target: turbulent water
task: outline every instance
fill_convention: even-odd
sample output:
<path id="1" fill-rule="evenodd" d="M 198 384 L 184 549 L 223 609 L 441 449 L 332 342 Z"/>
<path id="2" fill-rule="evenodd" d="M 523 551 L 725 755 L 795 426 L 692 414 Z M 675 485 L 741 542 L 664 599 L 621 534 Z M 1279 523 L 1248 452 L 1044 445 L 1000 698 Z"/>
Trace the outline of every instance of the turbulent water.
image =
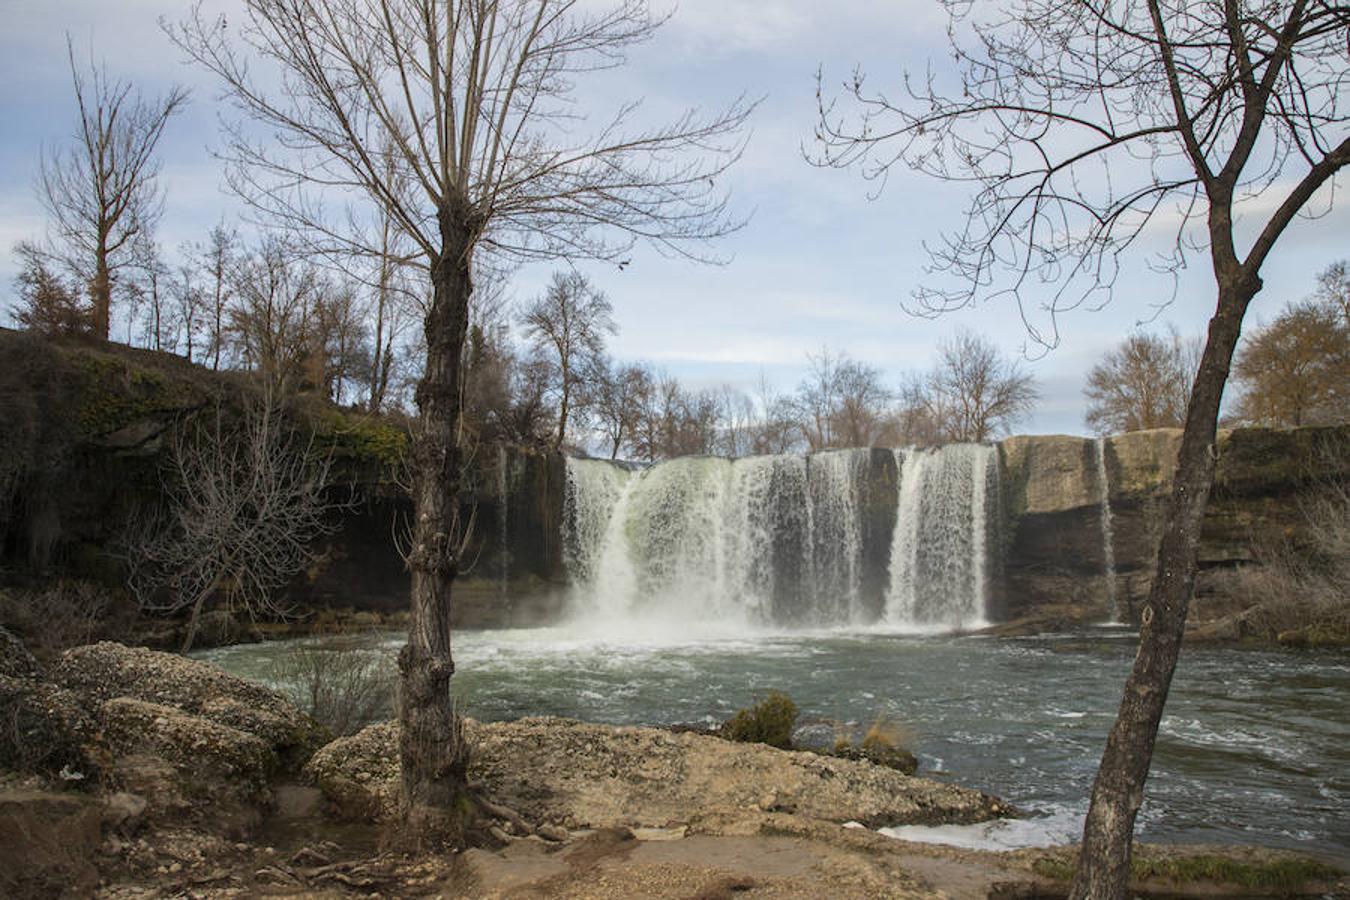
<path id="1" fill-rule="evenodd" d="M 696 628 L 598 633 L 592 627 L 460 633 L 456 639 L 457 673 L 453 681 L 470 714 L 488 721 L 551 713 L 597 722 L 659 724 L 721 721 L 768 689 L 786 689 L 802 707 L 803 739 L 832 740 L 839 721 L 862 729 L 882 714 L 907 728 L 925 774 L 988 790 L 1032 813 L 1032 818 L 988 827 L 946 830 L 941 839 L 990 846 L 1064 842 L 1077 838 L 1099 755 L 1134 651 L 1134 635 L 1108 630 L 1084 636 L 1009 640 L 900 635 L 870 630 L 743 634 L 738 638 L 709 639 Z M 1346 810 L 1350 795 L 1349 654 L 1186 648 L 1169 700 L 1139 825 L 1143 838 L 1188 842 L 1237 842 L 1296 847 L 1350 860 Z M 276 644 L 212 650 L 202 655 L 242 675 L 269 679 L 269 660 L 286 649 Z M 372 637 L 369 652 L 393 655 L 401 636 Z"/>
<path id="2" fill-rule="evenodd" d="M 895 451 L 895 480 L 887 487 L 874 470 L 870 450 L 839 450 L 806 455 L 761 456 L 734 460 L 706 457 L 675 459 L 642 470 L 594 460 L 568 460 L 565 506 L 565 543 L 575 614 L 599 622 L 717 623 L 728 627 L 773 625 L 812 626 L 884 623 L 913 630 L 950 630 L 984 623 L 988 595 L 989 539 L 996 518 L 997 472 L 992 447 L 957 444 L 939 449 Z M 878 539 L 883 526 L 890 540 Z"/>
<path id="3" fill-rule="evenodd" d="M 884 717 L 905 730 L 926 774 L 991 791 L 1032 814 L 1029 818 L 978 827 L 892 830 L 901 836 L 993 847 L 1063 843 L 1078 837 L 1098 759 L 1134 652 L 1135 636 L 1113 627 L 1074 637 L 1000 640 L 943 635 L 985 620 L 998 538 L 998 468 L 992 448 L 960 444 L 935 450 L 847 451 L 740 459 L 686 458 L 642 469 L 597 461 L 569 460 L 564 504 L 566 560 L 572 585 L 572 621 L 552 629 L 469 632 L 456 635 L 456 688 L 470 714 L 489 721 L 546 713 L 615 724 L 718 723 L 772 688 L 789 692 L 804 712 L 798 740 L 823 744 Z M 1144 838 L 1192 842 L 1239 842 L 1298 847 L 1350 860 L 1345 805 L 1350 798 L 1350 655 L 1187 648 L 1170 695 L 1138 828 Z M 269 681 L 286 645 L 254 645 L 201 654 L 240 674 Z M 1099 457 L 1105 573 L 1111 575 L 1109 495 L 1104 457 Z M 364 652 L 392 657 L 403 637 L 372 637 Z"/>

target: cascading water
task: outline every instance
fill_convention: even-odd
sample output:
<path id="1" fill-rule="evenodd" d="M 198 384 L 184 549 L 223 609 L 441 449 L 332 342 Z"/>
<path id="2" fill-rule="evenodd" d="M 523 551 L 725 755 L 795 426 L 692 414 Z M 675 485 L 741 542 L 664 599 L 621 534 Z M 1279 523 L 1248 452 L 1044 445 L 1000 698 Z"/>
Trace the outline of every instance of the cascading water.
<path id="1" fill-rule="evenodd" d="M 994 448 L 978 445 L 953 445 L 937 449 L 896 451 L 900 474 L 900 495 L 890 557 L 890 580 L 884 616 L 890 624 L 909 628 L 940 629 L 979 627 L 986 624 L 990 498 L 997 495 L 997 468 Z"/>
<path id="2" fill-rule="evenodd" d="M 810 457 L 792 456 L 756 457 L 733 461 L 708 457 L 682 458 L 637 471 L 593 460 L 568 460 L 566 558 L 575 588 L 575 611 L 608 619 L 628 617 L 742 624 L 786 623 L 825 624 L 852 621 L 860 570 L 854 451 Z"/>
<path id="3" fill-rule="evenodd" d="M 1096 465 L 1097 477 L 1100 489 L 1100 525 L 1103 548 L 1103 575 L 1105 580 L 1108 604 L 1115 622 L 1122 622 L 1117 593 L 1114 550 L 1113 517 L 1110 501 L 1110 489 L 1105 450 L 1105 438 L 1099 437 L 1096 442 Z"/>
<path id="4" fill-rule="evenodd" d="M 870 449 L 729 459 L 702 457 L 677 459 L 642 469 L 602 461 L 568 459 L 565 504 L 565 552 L 573 589 L 573 609 L 576 615 L 612 623 L 639 621 L 688 624 L 820 626 L 873 624 L 880 616 L 887 624 L 935 629 L 968 627 L 984 621 L 989 481 L 997 476 L 990 447 L 954 446 L 932 451 L 898 451 L 904 474 L 881 507 L 900 505 L 888 564 L 885 531 L 877 552 L 867 552 L 866 521 L 877 516 L 877 483 Z"/>

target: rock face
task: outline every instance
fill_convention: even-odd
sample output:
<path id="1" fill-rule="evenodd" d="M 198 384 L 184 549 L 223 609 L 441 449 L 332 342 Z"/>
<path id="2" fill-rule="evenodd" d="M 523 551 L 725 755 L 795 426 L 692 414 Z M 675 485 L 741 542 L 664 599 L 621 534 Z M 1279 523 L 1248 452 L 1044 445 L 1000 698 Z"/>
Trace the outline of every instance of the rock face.
<path id="1" fill-rule="evenodd" d="M 1012 812 L 998 800 L 979 792 L 908 776 L 871 764 L 720 740 L 710 736 L 648 728 L 594 725 L 556 718 L 529 718 L 509 723 L 471 724 L 467 732 L 475 748 L 469 777 L 489 800 L 513 809 L 530 822 L 573 828 L 672 828 L 702 817 L 739 811 L 782 812 L 833 822 L 857 821 L 869 826 L 979 822 Z M 392 722 L 368 728 L 352 738 L 339 739 L 315 754 L 305 771 L 338 807 L 357 817 L 390 816 L 397 793 L 397 728 Z"/>
<path id="2" fill-rule="evenodd" d="M 1149 590 L 1162 516 L 1180 442 L 1180 430 L 1168 429 L 1118 435 L 1101 441 L 1063 436 L 1009 438 L 1000 444 L 1004 512 L 1005 618 L 1034 614 L 1039 607 L 1064 606 L 1090 610 L 1091 615 L 1135 621 Z M 1248 429 L 1220 432 L 1215 450 L 1218 460 L 1214 488 L 1202 530 L 1197 594 L 1202 603 L 1226 570 L 1255 559 L 1258 547 L 1297 537 L 1308 527 L 1299 514 L 1297 496 L 1325 480 L 1350 476 L 1350 426 L 1329 428 Z M 1110 520 L 1103 519 L 1103 502 L 1109 502 Z"/>

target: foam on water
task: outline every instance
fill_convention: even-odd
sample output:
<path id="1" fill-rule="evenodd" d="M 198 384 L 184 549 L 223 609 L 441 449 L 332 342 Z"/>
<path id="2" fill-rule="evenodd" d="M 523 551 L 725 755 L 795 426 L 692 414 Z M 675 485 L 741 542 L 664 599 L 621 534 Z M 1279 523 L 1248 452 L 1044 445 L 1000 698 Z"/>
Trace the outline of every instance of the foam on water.
<path id="1" fill-rule="evenodd" d="M 932 843 L 979 850 L 1007 850 L 1051 847 L 1072 843 L 1081 837 L 1085 816 L 1083 811 L 1063 806 L 1052 806 L 1042 815 L 1019 819 L 1003 819 L 971 825 L 905 826 L 879 829 L 879 833 L 893 838 L 920 843 Z"/>

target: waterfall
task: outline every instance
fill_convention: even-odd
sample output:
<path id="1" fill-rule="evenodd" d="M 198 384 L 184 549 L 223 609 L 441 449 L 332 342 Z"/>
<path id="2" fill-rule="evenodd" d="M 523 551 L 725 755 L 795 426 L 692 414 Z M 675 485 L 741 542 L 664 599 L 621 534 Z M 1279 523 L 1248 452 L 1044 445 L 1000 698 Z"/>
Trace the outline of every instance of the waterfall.
<path id="1" fill-rule="evenodd" d="M 988 554 L 990 498 L 997 494 L 997 467 L 993 448 L 980 445 L 952 445 L 936 449 L 896 451 L 900 475 L 900 494 L 890 556 L 890 580 L 884 615 L 890 624 L 906 627 L 943 629 L 985 626 L 989 564 Z"/>
<path id="2" fill-rule="evenodd" d="M 1123 622 L 1118 603 L 1115 564 L 1113 528 L 1113 516 L 1110 501 L 1110 489 L 1105 450 L 1105 438 L 1099 437 L 1096 442 L 1096 470 L 1100 491 L 1099 517 L 1103 551 L 1103 575 L 1105 579 L 1108 604 L 1115 622 Z"/>
<path id="3" fill-rule="evenodd" d="M 870 449 L 726 459 L 691 456 L 641 468 L 597 460 L 568 459 L 564 508 L 564 549 L 575 615 L 611 622 L 725 623 L 734 626 L 821 626 L 873 624 L 883 608 L 887 623 L 937 628 L 972 626 L 984 620 L 988 481 L 997 474 L 989 447 L 950 447 L 935 451 L 898 451 L 897 460 L 905 468 L 895 498 L 900 506 L 887 584 L 884 535 L 871 538 L 877 551 L 865 551 L 865 518 L 890 507 L 876 507 Z"/>

